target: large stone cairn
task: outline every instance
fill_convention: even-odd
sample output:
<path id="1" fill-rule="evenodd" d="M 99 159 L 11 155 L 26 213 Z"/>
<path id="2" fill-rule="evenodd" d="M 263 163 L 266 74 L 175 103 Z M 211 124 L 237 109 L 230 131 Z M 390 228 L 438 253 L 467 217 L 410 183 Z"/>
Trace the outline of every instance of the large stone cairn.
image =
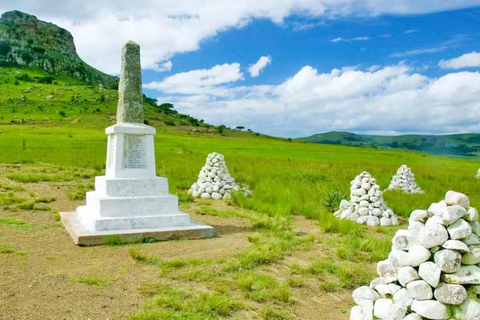
<path id="1" fill-rule="evenodd" d="M 371 176 L 368 172 L 364 171 L 351 182 L 351 186 L 350 201 L 342 200 L 338 211 L 333 214 L 342 219 L 347 219 L 371 226 L 385 226 L 398 225 L 398 221 L 397 217 L 391 209 L 387 207 L 383 199 L 383 193 L 380 189 L 380 185 L 376 184 L 376 179 Z"/>
<path id="2" fill-rule="evenodd" d="M 206 161 L 205 166 L 203 166 L 198 176 L 198 180 L 191 187 L 189 191 L 194 197 L 221 199 L 231 199 L 231 191 L 240 191 L 244 192 L 246 196 L 250 196 L 251 192 L 240 186 L 235 183 L 235 179 L 230 175 L 223 155 L 214 152 L 208 155 Z"/>
<path id="3" fill-rule="evenodd" d="M 406 193 L 423 193 L 422 189 L 415 184 L 415 179 L 414 175 L 411 170 L 407 165 L 402 165 L 397 171 L 396 175 L 393 176 L 390 184 L 387 190 L 394 190 L 392 189 L 400 190 Z"/>
<path id="4" fill-rule="evenodd" d="M 478 179 L 480 179 L 480 167 L 477 172 L 477 175 L 475 177 Z"/>
<path id="5" fill-rule="evenodd" d="M 353 292 L 353 298 L 356 304 L 352 309 L 350 319 L 355 320 L 378 319 L 447 319 L 476 320 L 480 319 L 480 304 L 477 296 L 480 292 L 480 225 L 478 221 L 478 211 L 469 205 L 469 200 L 466 195 L 448 190 L 444 201 L 432 204 L 428 210 L 415 210 L 410 214 L 408 230 L 398 230 L 392 241 L 392 249 L 387 259 L 377 263 L 377 272 L 380 277 L 373 280 L 369 286 L 360 287 Z"/>

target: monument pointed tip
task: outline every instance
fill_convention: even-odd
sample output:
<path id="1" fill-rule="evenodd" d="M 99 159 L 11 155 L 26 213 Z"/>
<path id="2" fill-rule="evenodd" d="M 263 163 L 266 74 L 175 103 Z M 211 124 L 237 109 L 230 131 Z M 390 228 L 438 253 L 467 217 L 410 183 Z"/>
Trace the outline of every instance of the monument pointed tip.
<path id="1" fill-rule="evenodd" d="M 138 44 L 132 40 L 129 41 L 125 44 L 130 45 L 134 45 L 138 46 Z"/>

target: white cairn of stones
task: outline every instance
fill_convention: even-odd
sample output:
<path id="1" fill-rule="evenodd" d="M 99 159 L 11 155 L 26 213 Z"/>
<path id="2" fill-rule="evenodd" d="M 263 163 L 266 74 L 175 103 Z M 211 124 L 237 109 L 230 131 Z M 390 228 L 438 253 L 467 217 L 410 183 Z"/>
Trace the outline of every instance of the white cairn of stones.
<path id="1" fill-rule="evenodd" d="M 334 213 L 335 216 L 342 219 L 346 219 L 370 226 L 385 226 L 398 225 L 399 223 L 397 217 L 391 209 L 387 207 L 383 199 L 383 193 L 380 189 L 380 185 L 376 184 L 376 179 L 371 176 L 368 172 L 365 171 L 360 174 L 351 182 L 350 195 L 350 201 L 342 200 L 340 204 L 339 210 Z"/>
<path id="2" fill-rule="evenodd" d="M 415 181 L 415 177 L 410 168 L 406 165 L 402 165 L 397 171 L 397 172 L 392 178 L 392 180 L 387 190 L 400 190 L 406 193 L 423 193 L 422 189 L 417 185 Z"/>
<path id="3" fill-rule="evenodd" d="M 480 179 L 480 167 L 477 172 L 477 176 L 476 174 L 475 178 Z"/>
<path id="4" fill-rule="evenodd" d="M 428 210 L 414 210 L 410 216 L 408 230 L 398 230 L 392 241 L 392 250 L 386 260 L 378 262 L 377 271 L 379 278 L 374 279 L 369 286 L 360 287 L 353 292 L 352 296 L 356 304 L 351 311 L 350 320 L 363 320 L 376 318 L 385 319 L 447 319 L 470 320 L 480 319 L 480 261 L 480 227 L 477 210 L 469 205 L 469 200 L 466 195 L 448 190 L 445 200 L 431 205 Z"/>
<path id="5" fill-rule="evenodd" d="M 224 155 L 214 152 L 208 155 L 205 164 L 200 171 L 197 182 L 193 183 L 193 184 L 188 192 L 194 197 L 199 197 L 208 199 L 211 198 L 219 200 L 222 199 L 231 199 L 231 191 L 241 191 L 247 196 L 251 195 L 252 192 L 236 184 L 235 179 L 230 174 L 225 162 Z"/>

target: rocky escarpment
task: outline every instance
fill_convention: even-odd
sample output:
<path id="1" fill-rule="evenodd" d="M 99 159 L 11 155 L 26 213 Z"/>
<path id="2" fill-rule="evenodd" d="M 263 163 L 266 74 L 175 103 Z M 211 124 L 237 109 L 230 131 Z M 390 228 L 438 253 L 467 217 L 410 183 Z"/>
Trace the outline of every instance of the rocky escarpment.
<path id="1" fill-rule="evenodd" d="M 118 78 L 103 73 L 88 65 L 77 55 L 73 37 L 70 32 L 51 23 L 44 22 L 31 15 L 18 11 L 11 11 L 3 14 L 0 18 L 0 66 L 22 66 L 37 67 L 54 74 L 65 74 L 82 81 L 89 83 L 101 84 L 106 87 L 116 89 L 118 85 Z"/>

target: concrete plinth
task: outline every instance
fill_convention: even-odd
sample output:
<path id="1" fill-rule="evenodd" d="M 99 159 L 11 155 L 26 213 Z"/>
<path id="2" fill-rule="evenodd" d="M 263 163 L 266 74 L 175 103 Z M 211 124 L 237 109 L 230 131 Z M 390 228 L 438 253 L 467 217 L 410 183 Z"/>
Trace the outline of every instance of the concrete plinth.
<path id="1" fill-rule="evenodd" d="M 61 221 L 73 240 L 75 244 L 83 246 L 91 246 L 104 244 L 106 238 L 114 236 L 120 236 L 125 243 L 140 242 L 146 238 L 153 238 L 157 240 L 186 239 L 196 239 L 214 237 L 214 231 L 213 227 L 190 221 L 189 224 L 177 227 L 166 227 L 150 228 L 136 229 L 114 230 L 96 231 L 87 228 L 76 219 L 76 212 L 60 212 L 61 217 Z"/>

